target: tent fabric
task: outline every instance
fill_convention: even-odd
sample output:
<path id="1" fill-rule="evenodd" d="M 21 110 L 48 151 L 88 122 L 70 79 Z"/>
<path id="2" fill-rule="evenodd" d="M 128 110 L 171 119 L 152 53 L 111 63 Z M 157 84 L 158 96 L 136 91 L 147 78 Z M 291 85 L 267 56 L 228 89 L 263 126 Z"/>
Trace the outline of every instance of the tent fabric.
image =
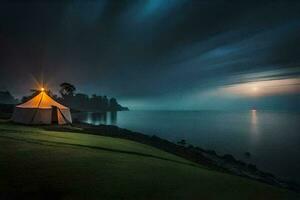
<path id="1" fill-rule="evenodd" d="M 68 109 L 68 108 L 60 104 L 55 101 L 49 96 L 45 93 L 47 92 L 40 92 L 39 94 L 28 101 L 22 104 L 16 106 L 16 107 L 21 108 L 45 108 L 52 108 L 52 106 L 55 106 L 60 109 Z"/>
<path id="2" fill-rule="evenodd" d="M 12 120 L 15 122 L 25 124 L 50 124 L 54 123 L 59 124 L 65 124 L 72 123 L 72 119 L 71 114 L 69 108 L 60 104 L 55 101 L 43 91 L 36 96 L 24 103 L 16 106 L 13 115 Z M 51 119 L 55 116 L 55 120 Z"/>

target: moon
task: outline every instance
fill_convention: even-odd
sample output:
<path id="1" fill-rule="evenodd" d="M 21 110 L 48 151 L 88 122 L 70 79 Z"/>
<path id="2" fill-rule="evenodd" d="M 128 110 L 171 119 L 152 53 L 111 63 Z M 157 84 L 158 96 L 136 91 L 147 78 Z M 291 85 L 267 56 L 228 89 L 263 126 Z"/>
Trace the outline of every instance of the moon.
<path id="1" fill-rule="evenodd" d="M 258 87 L 254 86 L 253 88 L 252 86 L 252 91 L 255 92 L 259 91 L 258 90 Z"/>

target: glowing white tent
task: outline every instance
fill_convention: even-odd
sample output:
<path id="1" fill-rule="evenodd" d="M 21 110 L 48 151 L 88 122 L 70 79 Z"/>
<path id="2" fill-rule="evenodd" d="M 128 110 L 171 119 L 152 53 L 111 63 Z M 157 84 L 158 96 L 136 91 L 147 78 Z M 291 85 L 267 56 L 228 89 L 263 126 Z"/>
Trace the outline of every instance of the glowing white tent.
<path id="1" fill-rule="evenodd" d="M 13 115 L 12 120 L 15 122 L 25 124 L 63 124 L 72 123 L 71 113 L 69 108 L 60 104 L 54 100 L 49 96 L 42 90 L 40 93 L 31 99 L 24 103 L 16 106 Z"/>

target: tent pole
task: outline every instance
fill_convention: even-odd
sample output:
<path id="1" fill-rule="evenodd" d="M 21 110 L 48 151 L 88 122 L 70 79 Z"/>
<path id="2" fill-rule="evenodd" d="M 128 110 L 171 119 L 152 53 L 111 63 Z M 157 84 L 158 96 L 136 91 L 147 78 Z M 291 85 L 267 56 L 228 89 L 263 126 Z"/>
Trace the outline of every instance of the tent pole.
<path id="1" fill-rule="evenodd" d="M 39 109 L 41 103 L 44 96 L 44 93 L 42 93 L 42 96 L 38 104 L 37 110 L 35 112 L 31 120 L 31 124 L 32 123 Z"/>

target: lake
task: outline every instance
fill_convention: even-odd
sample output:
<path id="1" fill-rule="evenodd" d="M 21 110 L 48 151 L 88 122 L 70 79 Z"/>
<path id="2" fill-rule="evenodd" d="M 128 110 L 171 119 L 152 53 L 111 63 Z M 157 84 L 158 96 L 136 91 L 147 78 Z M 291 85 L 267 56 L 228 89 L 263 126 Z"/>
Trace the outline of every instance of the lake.
<path id="1" fill-rule="evenodd" d="M 72 117 L 84 122 L 97 125 L 102 124 L 116 125 L 120 127 L 150 135 L 156 135 L 162 138 L 175 142 L 184 139 L 190 144 L 204 148 L 214 150 L 219 154 L 231 154 L 243 161 L 255 164 L 259 169 L 270 172 L 279 177 L 286 179 L 291 179 L 300 182 L 300 113 L 282 112 L 260 111 L 232 112 L 216 111 L 124 111 L 115 113 L 84 113 L 76 114 Z M 250 158 L 245 157 L 245 152 L 251 152 Z"/>

